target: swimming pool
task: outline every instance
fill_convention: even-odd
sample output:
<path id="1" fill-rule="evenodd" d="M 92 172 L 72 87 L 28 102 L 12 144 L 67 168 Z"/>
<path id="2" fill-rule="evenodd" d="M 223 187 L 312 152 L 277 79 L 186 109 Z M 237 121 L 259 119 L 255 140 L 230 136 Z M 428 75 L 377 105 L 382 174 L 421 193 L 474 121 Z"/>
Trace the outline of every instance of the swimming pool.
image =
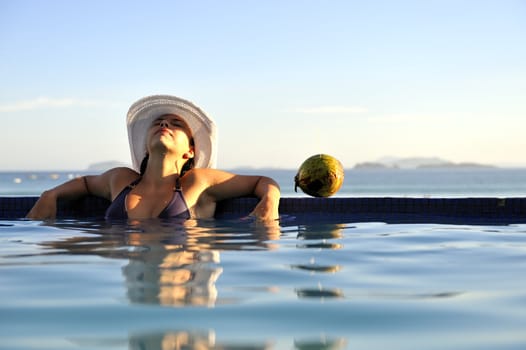
<path id="1" fill-rule="evenodd" d="M 297 224 L 285 221 L 277 227 L 267 227 L 243 220 L 210 220 L 177 224 L 154 220 L 135 223 L 108 223 L 95 220 L 64 219 L 51 222 L 0 220 L 0 349 L 339 349 L 523 349 L 526 345 L 526 283 L 523 277 L 526 266 L 526 224 L 484 225 L 413 223 L 355 222 Z"/>

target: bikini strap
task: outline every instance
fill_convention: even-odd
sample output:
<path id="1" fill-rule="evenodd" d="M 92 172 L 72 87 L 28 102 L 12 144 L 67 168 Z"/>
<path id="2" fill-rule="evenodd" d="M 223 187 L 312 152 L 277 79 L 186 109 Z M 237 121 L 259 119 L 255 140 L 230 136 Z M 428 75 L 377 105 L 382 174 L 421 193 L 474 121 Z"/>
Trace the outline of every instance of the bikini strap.
<path id="1" fill-rule="evenodd" d="M 177 191 L 181 191 L 182 189 L 181 184 L 180 177 L 179 175 L 176 179 L 175 184 L 174 192 Z"/>

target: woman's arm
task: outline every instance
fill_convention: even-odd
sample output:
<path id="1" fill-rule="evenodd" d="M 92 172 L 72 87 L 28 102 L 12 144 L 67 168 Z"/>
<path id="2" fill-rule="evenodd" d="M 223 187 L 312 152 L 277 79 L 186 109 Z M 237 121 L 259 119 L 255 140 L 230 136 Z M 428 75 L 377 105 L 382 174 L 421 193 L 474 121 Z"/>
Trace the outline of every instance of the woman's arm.
<path id="1" fill-rule="evenodd" d="M 202 183 L 204 178 L 208 186 L 203 192 L 206 198 L 210 198 L 215 202 L 231 198 L 253 195 L 260 199 L 258 203 L 250 215 L 254 215 L 261 220 L 275 220 L 279 219 L 280 188 L 276 181 L 269 177 L 263 176 L 239 175 L 212 169 L 194 169 L 199 172 L 198 177 L 202 178 L 198 182 Z"/>
<path id="2" fill-rule="evenodd" d="M 67 200 L 71 200 L 83 197 L 89 195 L 93 195 L 112 200 L 112 188 L 117 183 L 122 182 L 117 179 L 120 177 L 128 178 L 127 174 L 131 174 L 135 173 L 131 169 L 123 168 L 115 168 L 99 175 L 95 175 L 79 177 L 66 182 L 52 189 L 44 191 L 33 207 L 26 216 L 26 218 L 33 219 L 52 219 L 56 217 L 57 207 L 57 201 L 60 199 Z"/>
<path id="3" fill-rule="evenodd" d="M 250 215 L 253 215 L 262 220 L 275 220 L 279 219 L 279 212 L 280 190 L 279 185 L 271 178 L 263 176 L 259 176 L 259 178 L 254 189 L 253 194 L 259 198 L 260 200 Z"/>

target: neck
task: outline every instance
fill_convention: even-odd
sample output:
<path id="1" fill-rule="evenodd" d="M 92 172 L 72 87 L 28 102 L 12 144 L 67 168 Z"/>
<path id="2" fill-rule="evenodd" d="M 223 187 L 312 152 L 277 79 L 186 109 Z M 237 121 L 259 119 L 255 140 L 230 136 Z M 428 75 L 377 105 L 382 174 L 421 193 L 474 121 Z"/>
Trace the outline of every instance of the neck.
<path id="1" fill-rule="evenodd" d="M 172 157 L 162 154 L 160 155 L 150 155 L 147 166 L 145 172 L 143 176 L 143 181 L 154 184 L 170 183 L 173 184 L 175 178 L 179 177 L 182 168 L 184 164 L 184 160 L 177 160 Z"/>

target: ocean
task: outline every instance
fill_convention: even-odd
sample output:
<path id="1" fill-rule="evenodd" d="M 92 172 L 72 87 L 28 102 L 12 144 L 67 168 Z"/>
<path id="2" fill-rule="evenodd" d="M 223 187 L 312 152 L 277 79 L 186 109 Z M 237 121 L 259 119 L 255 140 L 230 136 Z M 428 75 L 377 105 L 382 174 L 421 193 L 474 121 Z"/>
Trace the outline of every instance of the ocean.
<path id="1" fill-rule="evenodd" d="M 526 168 L 478 168 L 468 169 L 440 168 L 438 169 L 346 169 L 344 184 L 335 196 L 344 197 L 355 196 L 368 197 L 402 196 L 407 197 L 486 197 L 507 197 L 526 196 Z M 38 195 L 44 190 L 55 186 L 69 179 L 86 174 L 94 174 L 94 172 L 80 171 L 26 171 L 22 172 L 0 172 L 0 196 L 15 195 Z M 270 176 L 280 183 L 283 197 L 292 197 L 305 196 L 298 187 L 298 192 L 294 192 L 294 177 L 297 170 L 277 169 L 232 169 L 228 171 L 240 174 L 254 174 Z"/>

